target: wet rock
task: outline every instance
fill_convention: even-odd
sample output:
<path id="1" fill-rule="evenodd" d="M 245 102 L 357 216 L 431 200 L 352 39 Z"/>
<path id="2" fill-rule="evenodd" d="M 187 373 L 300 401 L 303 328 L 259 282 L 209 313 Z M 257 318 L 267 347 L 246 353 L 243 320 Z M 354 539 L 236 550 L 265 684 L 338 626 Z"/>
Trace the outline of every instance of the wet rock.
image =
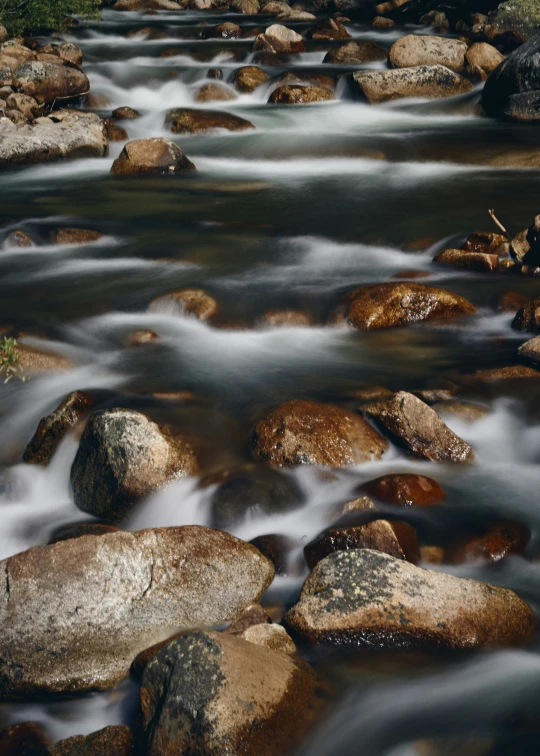
<path id="1" fill-rule="evenodd" d="M 266 82 L 269 78 L 268 74 L 262 69 L 257 66 L 246 66 L 236 70 L 234 77 L 234 86 L 242 92 L 250 93 Z"/>
<path id="2" fill-rule="evenodd" d="M 419 20 L 420 24 L 436 28 L 436 29 L 448 31 L 450 28 L 450 22 L 446 14 L 442 11 L 432 10 L 422 16 Z"/>
<path id="3" fill-rule="evenodd" d="M 516 314 L 512 322 L 512 327 L 516 330 L 524 332 L 531 331 L 540 331 L 540 297 L 538 297 L 524 305 Z"/>
<path id="4" fill-rule="evenodd" d="M 75 503 L 82 511 L 115 522 L 121 522 L 138 502 L 171 480 L 195 474 L 198 468 L 194 453 L 188 440 L 180 436 L 172 436 L 166 429 L 162 429 L 141 413 L 132 410 L 115 409 L 98 411 L 92 414 L 83 433 L 77 453 L 71 469 L 71 481 Z"/>
<path id="5" fill-rule="evenodd" d="M 462 463 L 470 461 L 474 455 L 473 449 L 449 429 L 435 411 L 413 394 L 401 391 L 391 399 L 362 406 L 362 412 L 385 429 L 396 443 L 415 455 L 428 460 Z"/>
<path id="6" fill-rule="evenodd" d="M 489 44 L 484 42 L 476 42 L 467 50 L 465 58 L 469 66 L 473 67 L 477 66 L 487 73 L 491 73 L 503 62 L 504 56 L 496 48 Z"/>
<path id="7" fill-rule="evenodd" d="M 268 102 L 274 104 L 286 104 L 290 105 L 297 104 L 310 104 L 310 103 L 334 100 L 335 98 L 333 91 L 324 87 L 285 85 L 287 86 L 278 87 L 271 95 Z"/>
<path id="8" fill-rule="evenodd" d="M 508 254 L 509 248 L 507 237 L 497 233 L 491 232 L 475 232 L 470 234 L 465 242 L 462 246 L 463 250 L 469 252 L 478 252 L 494 254 Z"/>
<path id="9" fill-rule="evenodd" d="M 255 456 L 268 464 L 288 467 L 305 464 L 324 465 L 330 467 L 342 467 L 381 457 L 388 445 L 384 438 L 359 416 L 340 407 L 307 400 L 291 400 L 278 406 L 256 425 L 252 440 L 252 445 Z"/>
<path id="10" fill-rule="evenodd" d="M 382 16 L 375 16 L 372 20 L 372 26 L 375 28 L 392 28 L 396 26 L 395 20 Z"/>
<path id="11" fill-rule="evenodd" d="M 310 38 L 316 40 L 338 40 L 352 37 L 347 31 L 344 25 L 338 20 L 334 18 L 328 18 L 318 24 L 314 27 L 308 30 L 307 35 Z"/>
<path id="12" fill-rule="evenodd" d="M 149 306 L 149 311 L 192 315 L 203 321 L 206 321 L 213 317 L 220 309 L 217 300 L 202 289 L 184 289 L 177 291 L 168 293 L 154 299 Z"/>
<path id="13" fill-rule="evenodd" d="M 313 321 L 309 315 L 301 310 L 285 309 L 284 310 L 275 308 L 267 311 L 262 317 L 260 321 L 262 325 L 273 328 L 278 327 L 308 327 L 313 325 Z"/>
<path id="14" fill-rule="evenodd" d="M 124 175 L 137 174 L 172 175 L 191 172 L 196 170 L 194 165 L 174 142 L 163 138 L 148 138 L 131 141 L 127 143 L 119 156 L 114 162 L 111 169 L 111 173 Z"/>
<path id="15" fill-rule="evenodd" d="M 335 77 L 315 72 L 301 71 L 300 72 L 288 71 L 272 79 L 271 84 L 276 86 L 293 85 L 298 85 L 305 86 L 305 85 L 322 87 L 328 89 L 334 89 L 336 81 Z"/>
<path id="16" fill-rule="evenodd" d="M 499 257 L 495 254 L 489 254 L 482 252 L 470 252 L 460 249 L 446 249 L 436 255 L 432 260 L 438 264 L 484 272 L 493 272 L 497 270 L 499 265 Z"/>
<path id="17" fill-rule="evenodd" d="M 53 413 L 42 418 L 34 435 L 28 445 L 23 455 L 23 462 L 46 466 L 51 460 L 65 436 L 70 431 L 78 424 L 95 403 L 94 397 L 85 392 L 77 391 L 70 394 Z"/>
<path id="18" fill-rule="evenodd" d="M 406 97 L 418 97 L 428 99 L 437 99 L 455 96 L 473 91 L 472 83 L 444 66 L 438 65 L 422 65 L 417 67 L 387 70 L 367 71 L 359 71 L 349 75 L 354 90 L 371 104 L 379 103 Z"/>
<path id="19" fill-rule="evenodd" d="M 296 647 L 292 639 L 282 625 L 265 623 L 251 626 L 241 633 L 239 637 L 250 643 L 282 653 L 296 655 Z"/>
<path id="20" fill-rule="evenodd" d="M 540 24 L 540 9 L 535 0 L 509 0 L 500 3 L 495 13 L 489 16 L 484 31 L 487 38 L 499 44 L 504 44 L 512 46 L 520 45 L 533 37 L 536 33 Z"/>
<path id="21" fill-rule="evenodd" d="M 67 66 L 60 64 L 36 61 L 31 61 L 20 66 L 13 72 L 24 94 L 34 98 L 40 104 L 48 103 L 60 99 L 69 99 L 87 93 L 90 87 L 88 79 L 84 73 L 75 66 Z"/>
<path id="22" fill-rule="evenodd" d="M 136 110 L 130 107 L 126 106 L 122 106 L 113 110 L 112 115 L 112 119 L 125 120 L 134 120 L 140 118 L 141 114 Z"/>
<path id="23" fill-rule="evenodd" d="M 528 302 L 528 297 L 523 293 L 511 290 L 503 292 L 498 298 L 497 303 L 497 310 L 500 312 L 516 312 Z"/>
<path id="24" fill-rule="evenodd" d="M 488 416 L 490 413 L 488 408 L 474 403 L 455 400 L 437 402 L 431 406 L 438 414 L 446 414 L 458 417 L 466 423 L 473 423 Z"/>
<path id="25" fill-rule="evenodd" d="M 272 562 L 278 575 L 286 575 L 288 571 L 288 560 L 289 552 L 297 546 L 297 542 L 293 539 L 286 535 L 280 534 L 269 534 L 256 537 L 249 542 Z"/>
<path id="26" fill-rule="evenodd" d="M 345 299 L 345 316 L 349 324 L 361 330 L 369 330 L 402 326 L 413 323 L 436 320 L 442 320 L 476 312 L 473 305 L 460 296 L 446 290 L 412 282 L 395 282 L 364 287 L 351 292 Z"/>
<path id="27" fill-rule="evenodd" d="M 459 564 L 475 562 L 480 560 L 494 562 L 498 562 L 509 554 L 523 554 L 530 539 L 530 533 L 523 524 L 511 522 L 496 522 L 490 524 L 483 533 L 472 536 L 463 535 L 450 541 L 445 550 L 445 561 L 455 564 Z"/>
<path id="28" fill-rule="evenodd" d="M 234 10 L 235 12 L 250 15 L 254 15 L 260 12 L 260 4 L 259 0 L 229 0 L 230 9 Z"/>
<path id="29" fill-rule="evenodd" d="M 527 122 L 536 122 L 540 120 L 540 90 L 536 90 L 512 95 L 506 101 L 503 113 L 504 117 L 509 120 Z"/>
<path id="30" fill-rule="evenodd" d="M 241 27 L 231 22 L 225 22 L 211 29 L 205 33 L 206 38 L 229 39 L 236 39 L 241 37 L 242 33 Z"/>
<path id="31" fill-rule="evenodd" d="M 441 65 L 453 71 L 462 71 L 465 66 L 465 58 L 468 48 L 467 44 L 460 40 L 445 37 L 410 34 L 402 37 L 394 43 L 389 52 L 388 58 L 391 68 L 405 68 L 409 67 Z"/>
<path id="32" fill-rule="evenodd" d="M 17 110 L 7 110 L 6 113 L 7 118 L 16 126 L 25 125 L 29 122 L 27 117 Z"/>
<path id="33" fill-rule="evenodd" d="M 74 228 L 64 228 L 54 231 L 51 235 L 51 241 L 55 244 L 68 244 L 72 245 L 79 244 L 87 244 L 92 243 L 100 239 L 104 236 L 101 232 L 92 229 Z"/>
<path id="34" fill-rule="evenodd" d="M 92 522 L 87 521 L 78 523 L 71 523 L 61 526 L 53 531 L 49 539 L 48 544 L 53 544 L 58 542 L 86 536 L 99 536 L 111 533 L 118 532 L 120 529 L 116 526 L 106 523 Z"/>
<path id="35" fill-rule="evenodd" d="M 511 591 L 472 580 L 466 580 L 442 573 L 425 570 L 377 551 L 363 549 L 335 553 L 320 562 L 306 580 L 299 603 L 285 615 L 285 625 L 305 640 L 314 643 L 326 643 L 340 646 L 394 648 L 418 647 L 423 648 L 439 647 L 459 649 L 512 645 L 530 641 L 537 623 L 529 606 Z"/>
<path id="36" fill-rule="evenodd" d="M 10 40 L 0 45 L 0 55 L 16 60 L 20 63 L 36 60 L 36 54 L 24 45 L 20 44 L 15 40 Z"/>
<path id="37" fill-rule="evenodd" d="M 374 42 L 368 41 L 353 41 L 336 48 L 329 50 L 322 63 L 344 64 L 342 65 L 355 64 L 383 60 L 387 58 L 387 53 L 386 49 Z"/>
<path id="38" fill-rule="evenodd" d="M 1 756 L 48 756 L 49 752 L 47 738 L 42 728 L 39 724 L 32 722 L 26 722 L 10 726 L 0 732 L 0 752 Z"/>
<path id="39" fill-rule="evenodd" d="M 537 215 L 530 227 L 517 234 L 510 243 L 510 253 L 513 259 L 525 265 L 536 266 L 540 265 L 540 215 Z"/>
<path id="40" fill-rule="evenodd" d="M 104 157 L 108 152 L 108 143 L 105 125 L 102 119 L 95 114 L 64 110 L 54 113 L 52 117 L 41 122 L 15 129 L 0 125 L 0 172 L 21 166 L 65 159 Z"/>
<path id="41" fill-rule="evenodd" d="M 16 230 L 9 233 L 6 238 L 5 241 L 6 246 L 12 248 L 25 248 L 35 246 L 32 240 L 27 233 L 21 230 Z"/>
<path id="42" fill-rule="evenodd" d="M 48 750 L 49 756 L 131 756 L 134 752 L 134 739 L 130 728 L 124 725 L 112 725 L 86 736 L 79 735 L 58 742 Z"/>
<path id="43" fill-rule="evenodd" d="M 489 77 L 482 92 L 482 105 L 488 116 L 499 117 L 503 115 L 509 98 L 513 95 L 540 90 L 540 32 L 508 56 Z"/>
<path id="44" fill-rule="evenodd" d="M 3 684 L 0 695 L 5 699 L 50 693 L 70 693 L 106 689 L 127 676 L 132 661 L 141 650 L 183 628 L 216 624 L 230 620 L 247 604 L 258 600 L 273 579 L 274 567 L 253 547 L 225 533 L 198 526 L 188 526 L 88 536 L 30 549 L 0 563 L 6 579 L 0 606 L 4 640 L 0 669 Z"/>
<path id="45" fill-rule="evenodd" d="M 107 137 L 110 142 L 115 142 L 124 141 L 128 139 L 128 134 L 126 130 L 122 127 L 118 126 L 111 118 L 105 118 L 104 121 L 106 128 Z"/>
<path id="46" fill-rule="evenodd" d="M 238 116 L 221 111 L 211 110 L 202 110 L 187 108 L 181 108 L 168 111 L 165 120 L 165 125 L 170 128 L 173 133 L 204 133 L 211 130 L 220 129 L 225 129 L 229 131 L 239 131 L 256 128 L 251 122 Z"/>
<path id="47" fill-rule="evenodd" d="M 185 634 L 162 649 L 147 667 L 143 677 L 140 696 L 142 728 L 147 740 L 147 753 L 151 756 L 170 756 L 190 751 L 198 753 L 240 753 L 249 755 L 289 753 L 320 713 L 321 701 L 318 696 L 318 677 L 304 661 L 285 653 L 256 645 L 231 635 L 200 631 Z"/>
<path id="48" fill-rule="evenodd" d="M 363 484 L 361 490 L 383 503 L 407 507 L 411 506 L 428 507 L 440 504 L 446 498 L 441 486 L 434 479 L 418 474 L 389 474 Z"/>
<path id="49" fill-rule="evenodd" d="M 64 42 L 56 47 L 56 52 L 61 59 L 76 66 L 80 66 L 83 62 L 83 53 L 80 47 L 72 43 Z"/>
<path id="50" fill-rule="evenodd" d="M 305 51 L 305 46 L 301 35 L 293 30 L 278 24 L 274 24 L 267 28 L 264 34 L 258 35 L 254 42 L 253 51 L 260 51 L 272 53 L 297 53 Z"/>
<path id="51" fill-rule="evenodd" d="M 23 114 L 27 120 L 31 121 L 37 116 L 39 115 L 40 107 L 36 100 L 32 97 L 25 95 L 14 93 L 7 98 L 6 107 L 11 110 L 16 110 Z"/>
<path id="52" fill-rule="evenodd" d="M 229 87 L 223 84 L 212 83 L 208 83 L 199 88 L 195 96 L 195 101 L 199 102 L 222 101 L 227 101 L 236 100 L 237 96 Z"/>
<path id="53" fill-rule="evenodd" d="M 527 341 L 519 347 L 518 352 L 519 355 L 534 362 L 540 362 L 540 335 Z"/>

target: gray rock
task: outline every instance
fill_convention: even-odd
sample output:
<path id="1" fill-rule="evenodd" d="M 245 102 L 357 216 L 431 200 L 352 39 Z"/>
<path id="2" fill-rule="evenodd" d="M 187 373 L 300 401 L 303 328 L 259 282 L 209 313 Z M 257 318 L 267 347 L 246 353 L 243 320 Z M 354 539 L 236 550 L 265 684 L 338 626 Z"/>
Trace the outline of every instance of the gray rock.
<path id="1" fill-rule="evenodd" d="M 535 121 L 540 121 L 540 89 L 528 92 L 524 92 L 512 95 L 507 99 L 504 107 L 503 114 L 508 120 L 528 122 Z"/>
<path id="2" fill-rule="evenodd" d="M 373 104 L 406 97 L 417 97 L 429 99 L 435 99 L 444 98 L 471 92 L 474 88 L 471 82 L 442 65 L 422 65 L 413 67 L 387 70 L 359 71 L 347 76 L 356 92 Z"/>
<path id="3" fill-rule="evenodd" d="M 489 77 L 482 92 L 482 105 L 487 114 L 494 117 L 499 117 L 504 114 L 509 98 L 513 95 L 540 90 L 540 33 L 537 33 L 527 42 L 505 58 L 501 64 Z"/>
<path id="4" fill-rule="evenodd" d="M 48 693 L 69 693 L 105 689 L 127 676 L 132 661 L 138 653 L 181 629 L 210 625 L 230 620 L 247 604 L 258 600 L 273 579 L 274 566 L 253 547 L 223 532 L 197 526 L 146 530 L 134 533 L 120 531 L 99 536 L 85 536 L 31 549 L 1 562 L 0 571 L 4 576 L 0 607 L 2 634 L 0 653 L 1 698 L 8 699 Z"/>

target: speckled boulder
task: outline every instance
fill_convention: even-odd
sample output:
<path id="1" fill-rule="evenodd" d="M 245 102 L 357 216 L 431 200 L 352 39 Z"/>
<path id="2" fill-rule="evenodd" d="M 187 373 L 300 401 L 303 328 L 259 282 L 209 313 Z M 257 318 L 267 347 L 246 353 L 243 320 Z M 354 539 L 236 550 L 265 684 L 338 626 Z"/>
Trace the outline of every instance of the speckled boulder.
<path id="1" fill-rule="evenodd" d="M 439 99 L 472 92 L 474 88 L 471 82 L 443 65 L 422 65 L 413 67 L 386 70 L 360 71 L 347 75 L 352 84 L 353 90 L 372 104 L 379 103 L 406 97 L 416 97 L 428 99 Z"/>
<path id="2" fill-rule="evenodd" d="M 520 644 L 532 639 L 536 624 L 535 618 L 529 606 L 511 591 L 480 582 L 422 569 L 377 551 L 365 549 L 333 553 L 318 564 L 305 582 L 299 602 L 285 616 L 286 625 L 306 641 L 344 646 L 419 648 L 440 647 L 462 649 Z"/>
<path id="3" fill-rule="evenodd" d="M 465 55 L 468 49 L 468 45 L 460 40 L 437 36 L 409 34 L 402 37 L 394 43 L 389 52 L 388 60 L 391 68 L 400 68 L 420 66 L 442 65 L 454 71 L 461 71 L 465 66 Z"/>
<path id="4" fill-rule="evenodd" d="M 115 684 L 128 675 L 131 663 L 138 653 L 183 628 L 217 624 L 234 618 L 249 602 L 258 601 L 274 577 L 274 566 L 252 546 L 223 532 L 196 526 L 142 530 L 135 533 L 120 531 L 99 536 L 86 536 L 30 549 L 0 562 L 0 570 L 4 576 L 0 605 L 0 620 L 2 624 L 2 651 L 0 655 L 1 698 L 10 699 L 52 693 L 72 693 L 104 689 Z"/>
<path id="5" fill-rule="evenodd" d="M 319 680 L 311 667 L 297 657 L 249 642 L 237 636 L 212 632 L 192 632 L 185 634 L 163 648 L 145 668 L 140 695 L 141 719 L 149 756 L 177 756 L 181 754 L 242 754 L 246 756 L 273 756 L 290 752 L 322 710 L 322 698 L 318 696 Z"/>

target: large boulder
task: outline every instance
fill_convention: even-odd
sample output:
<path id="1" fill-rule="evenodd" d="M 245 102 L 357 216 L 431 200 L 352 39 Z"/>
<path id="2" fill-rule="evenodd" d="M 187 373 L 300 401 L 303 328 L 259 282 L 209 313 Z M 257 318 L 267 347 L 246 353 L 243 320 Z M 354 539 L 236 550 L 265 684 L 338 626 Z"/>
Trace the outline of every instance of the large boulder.
<path id="1" fill-rule="evenodd" d="M 271 95 L 268 102 L 274 104 L 284 104 L 288 105 L 299 104 L 310 104 L 310 103 L 334 100 L 335 98 L 333 91 L 325 87 L 313 86 L 291 85 L 286 85 L 277 88 Z"/>
<path id="2" fill-rule="evenodd" d="M 506 0 L 500 3 L 495 13 L 489 16 L 484 32 L 488 39 L 497 43 L 511 46 L 523 44 L 536 34 L 540 25 L 540 6 L 536 0 Z"/>
<path id="3" fill-rule="evenodd" d="M 24 94 L 32 97 L 41 104 L 63 99 L 68 99 L 85 94 L 89 91 L 90 87 L 88 79 L 84 73 L 75 66 L 58 63 L 35 61 L 30 61 L 16 68 L 14 74 Z"/>
<path id="4" fill-rule="evenodd" d="M 320 562 L 306 580 L 299 602 L 285 615 L 286 626 L 303 639 L 312 643 L 326 643 L 339 646 L 394 647 L 469 649 L 487 646 L 504 646 L 531 641 L 537 624 L 529 606 L 511 591 L 483 583 L 423 569 L 383 553 L 367 549 L 336 552 Z"/>
<path id="5" fill-rule="evenodd" d="M 370 41 L 351 41 L 339 47 L 330 49 L 324 58 L 323 63 L 341 64 L 346 65 L 377 61 L 386 59 L 387 55 L 386 49 L 374 42 Z"/>
<path id="6" fill-rule="evenodd" d="M 389 52 L 388 58 L 391 68 L 404 68 L 408 67 L 440 65 L 455 71 L 462 71 L 465 66 L 465 56 L 469 46 L 460 40 L 437 36 L 409 34 L 402 37 L 394 43 Z"/>
<path id="7" fill-rule="evenodd" d="M 464 463 L 470 461 L 475 454 L 469 445 L 450 430 L 436 412 L 428 405 L 412 394 L 401 390 L 390 399 L 361 406 L 362 412 L 386 430 L 395 442 L 416 456 L 433 461 L 444 461 Z"/>
<path id="8" fill-rule="evenodd" d="M 252 445 L 255 456 L 262 461 L 274 465 L 287 467 L 305 464 L 333 467 L 342 467 L 372 460 L 381 457 L 387 447 L 387 443 L 383 437 L 358 415 L 337 406 L 306 400 L 291 400 L 278 406 L 256 425 L 252 439 Z"/>
<path id="9" fill-rule="evenodd" d="M 114 409 L 98 411 L 91 415 L 83 434 L 71 471 L 71 481 L 75 503 L 82 511 L 116 522 L 121 522 L 138 502 L 171 480 L 195 474 L 198 468 L 193 450 L 188 440 L 180 436 L 173 436 L 166 428 L 161 428 L 143 414 L 132 410 Z"/>
<path id="10" fill-rule="evenodd" d="M 86 736 L 79 735 L 62 740 L 49 748 L 47 756 L 131 756 L 134 752 L 134 739 L 130 728 L 124 725 L 112 725 Z"/>
<path id="11" fill-rule="evenodd" d="M 498 117 L 502 116 L 512 95 L 540 91 L 540 31 L 528 41 L 505 58 L 498 68 L 489 76 L 482 93 L 482 104 L 484 109 L 489 116 Z"/>
<path id="12" fill-rule="evenodd" d="M 360 71 L 347 75 L 352 84 L 353 91 L 372 104 L 380 103 L 396 99 L 408 97 L 415 97 L 429 99 L 445 98 L 472 92 L 474 88 L 471 82 L 443 65 L 420 65 L 415 67 L 385 70 Z"/>
<path id="13" fill-rule="evenodd" d="M 409 282 L 394 282 L 364 287 L 353 291 L 345 298 L 344 315 L 349 324 L 361 330 L 369 330 L 402 326 L 412 323 L 436 320 L 443 320 L 476 312 L 474 306 L 462 297 L 449 291 L 426 285 Z"/>
<path id="14" fill-rule="evenodd" d="M 290 752 L 320 713 L 322 706 L 321 685 L 314 671 L 298 657 L 252 643 L 233 635 L 199 631 L 184 634 L 163 648 L 146 667 L 142 681 L 140 696 L 142 727 L 149 756 L 175 756 L 179 754 L 242 754 L 246 756 L 268 756 Z"/>
<path id="15" fill-rule="evenodd" d="M 5 577 L 0 602 L 0 617 L 2 624 L 2 651 L 0 655 L 1 698 L 8 699 L 51 693 L 69 693 L 106 689 L 127 676 L 132 661 L 139 652 L 183 628 L 211 625 L 233 619 L 246 604 L 258 600 L 273 579 L 274 566 L 253 547 L 225 533 L 197 526 L 145 530 L 134 533 L 120 531 L 100 536 L 86 536 L 30 549 L 0 562 L 0 568 Z"/>
<path id="16" fill-rule="evenodd" d="M 173 133 L 203 133 L 211 130 L 220 129 L 224 129 L 230 131 L 239 131 L 256 128 L 251 122 L 238 116 L 221 111 L 213 110 L 205 110 L 186 108 L 181 108 L 168 111 L 166 115 L 165 125 L 170 128 Z"/>
<path id="17" fill-rule="evenodd" d="M 104 121 L 98 115 L 69 110 L 57 111 L 47 119 L 40 119 L 31 125 L 14 128 L 12 124 L 0 124 L 0 172 L 21 166 L 64 159 L 102 157 L 108 154 L 108 140 Z"/>
<path id="18" fill-rule="evenodd" d="M 147 174 L 170 175 L 195 171 L 195 166 L 175 143 L 167 139 L 161 138 L 147 138 L 132 141 L 127 143 L 119 156 L 114 162 L 111 169 L 111 173 L 124 175 L 135 174 Z"/>

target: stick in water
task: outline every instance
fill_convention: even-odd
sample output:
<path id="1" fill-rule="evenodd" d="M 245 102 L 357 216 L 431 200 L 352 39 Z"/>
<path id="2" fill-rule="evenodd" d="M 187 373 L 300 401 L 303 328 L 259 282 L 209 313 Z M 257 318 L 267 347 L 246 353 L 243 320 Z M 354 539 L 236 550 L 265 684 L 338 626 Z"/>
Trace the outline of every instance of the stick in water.
<path id="1" fill-rule="evenodd" d="M 508 233 L 506 229 L 502 224 L 496 217 L 494 209 L 489 209 L 488 211 L 492 219 L 497 226 L 501 229 L 504 234 L 504 235 L 508 237 Z"/>

